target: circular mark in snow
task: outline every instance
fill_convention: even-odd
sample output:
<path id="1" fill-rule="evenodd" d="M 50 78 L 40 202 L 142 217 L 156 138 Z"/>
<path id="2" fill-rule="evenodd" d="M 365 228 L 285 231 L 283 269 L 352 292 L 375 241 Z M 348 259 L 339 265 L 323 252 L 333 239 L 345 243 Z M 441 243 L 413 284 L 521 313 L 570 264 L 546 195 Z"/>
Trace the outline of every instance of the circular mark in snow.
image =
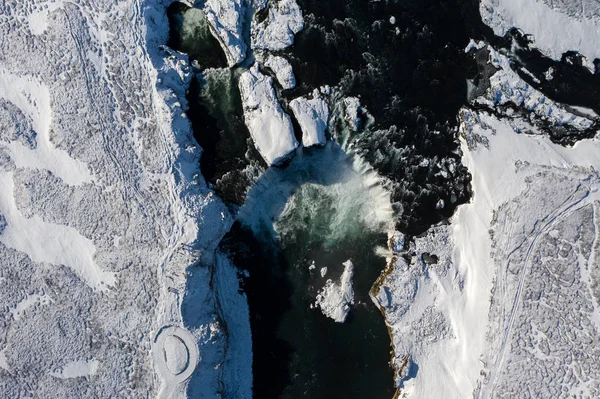
<path id="1" fill-rule="evenodd" d="M 199 351 L 195 340 L 191 333 L 187 330 L 178 326 L 168 325 L 161 328 L 154 340 L 152 351 L 155 366 L 157 370 L 162 377 L 168 389 L 179 383 L 183 382 L 191 376 L 199 360 Z"/>
<path id="2" fill-rule="evenodd" d="M 168 370 L 175 375 L 179 375 L 186 369 L 189 363 L 189 352 L 184 342 L 177 336 L 171 335 L 166 337 L 164 342 L 163 353 Z"/>

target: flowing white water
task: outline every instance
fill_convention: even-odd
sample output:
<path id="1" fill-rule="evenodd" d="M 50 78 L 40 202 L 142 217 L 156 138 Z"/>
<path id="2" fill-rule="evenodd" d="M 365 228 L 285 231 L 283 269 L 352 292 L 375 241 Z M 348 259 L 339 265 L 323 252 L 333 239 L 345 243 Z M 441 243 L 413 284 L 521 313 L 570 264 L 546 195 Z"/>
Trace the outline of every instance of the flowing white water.
<path id="1" fill-rule="evenodd" d="M 387 230 L 392 222 L 393 213 L 389 194 L 381 184 L 381 178 L 357 155 L 347 155 L 337 144 L 329 143 L 325 148 L 313 150 L 300 149 L 291 163 L 284 169 L 271 168 L 264 174 L 250 191 L 246 202 L 239 212 L 238 219 L 258 234 L 269 232 L 281 238 L 289 237 L 306 228 L 312 229 L 310 237 L 324 240 L 325 246 L 333 245 L 341 239 L 350 236 L 360 236 L 365 228 L 373 232 L 382 232 Z M 303 225 L 307 219 L 318 220 L 310 226 Z"/>

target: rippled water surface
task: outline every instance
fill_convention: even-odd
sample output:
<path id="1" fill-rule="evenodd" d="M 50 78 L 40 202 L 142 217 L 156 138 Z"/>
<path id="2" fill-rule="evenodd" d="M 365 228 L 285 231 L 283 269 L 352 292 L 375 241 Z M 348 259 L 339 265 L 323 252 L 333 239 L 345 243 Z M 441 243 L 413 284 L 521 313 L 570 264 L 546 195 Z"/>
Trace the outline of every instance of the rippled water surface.
<path id="1" fill-rule="evenodd" d="M 370 288 L 385 266 L 385 260 L 375 254 L 376 246 L 386 246 L 385 230 L 392 215 L 388 195 L 378 184 L 372 172 L 357 159 L 347 156 L 337 145 L 329 145 L 325 148 L 299 153 L 285 169 L 271 169 L 255 184 L 239 214 L 240 224 L 225 241 L 237 265 L 250 271 L 245 287 L 249 299 L 253 326 L 255 397 L 282 398 L 365 398 L 391 398 L 394 392 L 392 371 L 389 366 L 391 348 L 388 333 L 381 314 L 369 297 Z M 349 259 L 355 264 L 354 280 L 355 302 L 345 323 L 337 323 L 323 315 L 320 309 L 313 307 L 317 293 L 329 278 L 338 281 L 343 270 L 342 263 Z M 327 274 L 322 278 L 319 270 L 327 266 Z"/>

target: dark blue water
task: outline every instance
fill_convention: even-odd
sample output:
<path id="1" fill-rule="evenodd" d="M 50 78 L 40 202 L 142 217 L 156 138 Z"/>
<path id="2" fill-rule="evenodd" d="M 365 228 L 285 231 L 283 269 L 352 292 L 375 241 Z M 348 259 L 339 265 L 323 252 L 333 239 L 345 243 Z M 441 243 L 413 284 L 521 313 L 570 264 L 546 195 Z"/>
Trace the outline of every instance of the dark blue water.
<path id="1" fill-rule="evenodd" d="M 197 62 L 197 65 L 203 68 L 227 67 L 227 63 L 225 55 L 221 49 L 219 43 L 212 35 L 207 21 L 203 13 L 200 9 L 190 7 L 180 2 L 173 2 L 168 8 L 167 12 L 170 26 L 168 46 L 189 55 L 190 59 Z M 193 24 L 188 23 L 184 25 L 184 20 L 186 17 L 188 21 L 193 20 Z"/>
<path id="2" fill-rule="evenodd" d="M 388 333 L 381 314 L 369 297 L 370 288 L 385 266 L 385 259 L 375 254 L 376 246 L 386 246 L 387 236 L 384 229 L 372 207 L 382 208 L 381 215 L 386 215 L 386 200 L 382 190 L 370 185 L 369 176 L 355 170 L 351 161 L 338 146 L 331 146 L 298 154 L 285 169 L 268 171 L 250 192 L 245 206 L 240 212 L 240 220 L 221 245 L 232 257 L 237 266 L 250 272 L 243 285 L 250 303 L 254 358 L 254 390 L 256 398 L 391 398 L 394 394 L 393 374 L 389 364 L 391 347 Z M 343 270 L 342 263 L 350 259 L 355 265 L 353 283 L 355 302 L 345 323 L 337 323 L 323 315 L 320 309 L 312 308 L 318 292 L 325 284 L 327 277 L 338 282 Z M 318 271 L 321 267 L 329 268 L 324 279 Z M 316 269 L 308 269 L 314 261 Z"/>

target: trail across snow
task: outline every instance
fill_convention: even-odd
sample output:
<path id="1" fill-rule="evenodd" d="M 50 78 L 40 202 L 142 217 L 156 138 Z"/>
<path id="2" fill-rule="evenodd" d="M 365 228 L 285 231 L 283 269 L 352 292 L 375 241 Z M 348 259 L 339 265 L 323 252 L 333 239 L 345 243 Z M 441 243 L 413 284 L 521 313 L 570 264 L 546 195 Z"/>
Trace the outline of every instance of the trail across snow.
<path id="1" fill-rule="evenodd" d="M 554 225 L 559 221 L 567 217 L 572 213 L 600 199 L 597 191 L 584 190 L 580 191 L 578 186 L 578 189 L 562 206 L 555 210 L 547 217 L 547 221 L 543 220 L 543 226 L 539 230 L 535 232 L 533 238 L 527 247 L 525 260 L 520 268 L 518 285 L 516 292 L 509 314 L 507 323 L 502 334 L 501 344 L 497 356 L 496 360 L 489 370 L 489 376 L 482 388 L 480 395 L 481 398 L 491 397 L 494 392 L 496 375 L 505 367 L 507 348 L 511 335 L 515 321 L 522 303 L 523 288 L 530 264 L 531 255 L 538 242 L 539 238 L 545 233 L 551 230 Z M 510 268 L 507 264 L 506 268 Z"/>

